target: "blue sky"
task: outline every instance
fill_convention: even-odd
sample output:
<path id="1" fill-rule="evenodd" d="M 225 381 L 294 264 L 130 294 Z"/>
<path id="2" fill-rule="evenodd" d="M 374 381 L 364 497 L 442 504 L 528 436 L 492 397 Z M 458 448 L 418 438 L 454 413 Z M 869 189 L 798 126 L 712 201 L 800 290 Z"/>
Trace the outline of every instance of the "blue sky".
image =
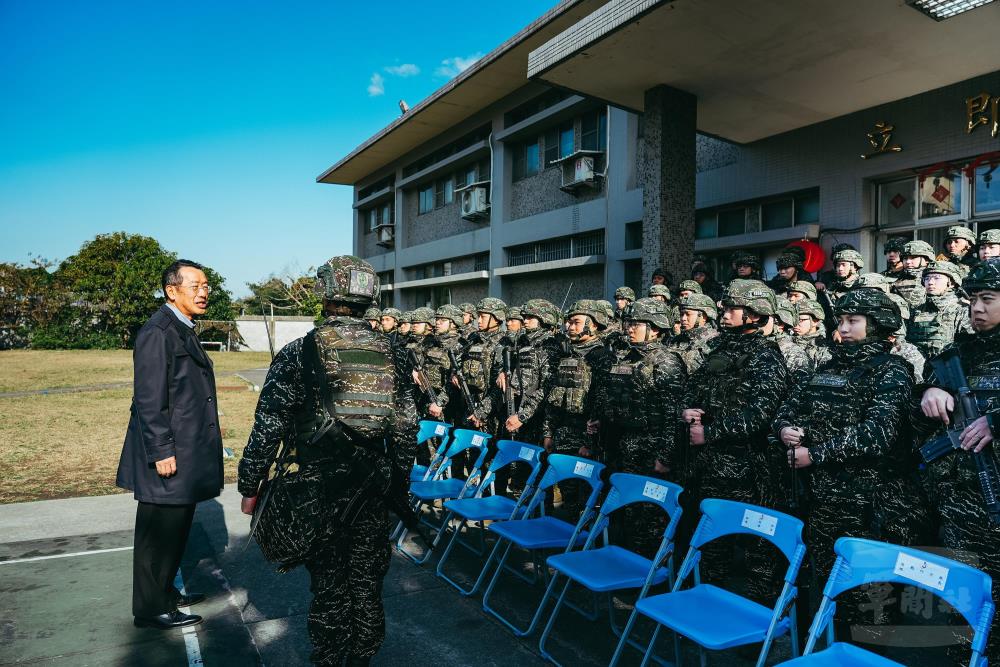
<path id="1" fill-rule="evenodd" d="M 414 105 L 479 56 L 484 55 L 554 5 L 556 0 L 512 0 L 493 2 L 239 2 L 60 1 L 0 0 L 0 216 L 0 261 L 26 262 L 31 254 L 61 261 L 98 233 L 124 231 L 154 236 L 168 249 L 221 271 L 235 296 L 246 294 L 245 283 L 275 273 L 300 272 L 332 255 L 351 251 L 351 188 L 316 184 L 316 176 L 397 116 L 400 97 Z"/>

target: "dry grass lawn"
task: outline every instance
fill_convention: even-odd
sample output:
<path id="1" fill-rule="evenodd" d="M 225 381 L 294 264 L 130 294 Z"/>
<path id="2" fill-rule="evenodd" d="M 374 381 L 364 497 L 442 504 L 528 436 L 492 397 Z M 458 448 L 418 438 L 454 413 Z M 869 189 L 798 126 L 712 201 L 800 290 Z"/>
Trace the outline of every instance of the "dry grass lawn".
<path id="1" fill-rule="evenodd" d="M 128 350 L 103 351 L 99 350 L 73 351 L 12 350 L 0 352 L 0 392 L 9 392 L 128 382 L 132 382 L 132 352 Z M 210 352 L 217 375 L 235 371 L 256 368 L 266 368 L 270 362 L 270 354 L 265 352 Z"/>
<path id="2" fill-rule="evenodd" d="M 0 398 L 0 503 L 115 493 L 114 480 L 129 415 L 131 389 L 124 389 Z M 46 387 L 131 381 L 131 356 L 129 352 L 69 352 L 27 351 L 0 353 L 0 383 L 6 391 L 18 391 Z M 250 431 L 258 393 L 240 390 L 219 392 L 220 421 L 226 446 L 232 449 L 237 457 L 225 461 L 227 482 L 235 480 L 237 463 Z M 270 355 L 254 353 L 212 353 L 217 373 L 267 366 Z M 225 385 L 243 384 L 239 379 L 231 378 L 219 383 Z M 9 378 L 11 362 L 17 370 L 14 381 Z"/>

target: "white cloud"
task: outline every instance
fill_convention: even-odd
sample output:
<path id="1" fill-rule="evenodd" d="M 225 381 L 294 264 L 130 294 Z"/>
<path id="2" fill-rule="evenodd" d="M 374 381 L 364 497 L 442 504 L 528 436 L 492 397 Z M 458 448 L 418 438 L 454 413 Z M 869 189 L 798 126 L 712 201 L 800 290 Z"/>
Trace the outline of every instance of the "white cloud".
<path id="1" fill-rule="evenodd" d="M 408 77 L 417 75 L 420 73 L 420 69 L 417 65 L 410 63 L 404 63 L 404 64 L 384 67 L 385 71 L 393 75 L 403 77 Z"/>
<path id="2" fill-rule="evenodd" d="M 484 55 L 480 52 L 474 54 L 466 57 L 459 56 L 444 59 L 439 67 L 435 70 L 435 74 L 442 77 L 453 78 L 471 66 Z"/>
<path id="3" fill-rule="evenodd" d="M 370 82 L 367 88 L 368 95 L 371 97 L 380 96 L 384 94 L 384 79 L 379 73 L 374 73 L 371 77 Z"/>

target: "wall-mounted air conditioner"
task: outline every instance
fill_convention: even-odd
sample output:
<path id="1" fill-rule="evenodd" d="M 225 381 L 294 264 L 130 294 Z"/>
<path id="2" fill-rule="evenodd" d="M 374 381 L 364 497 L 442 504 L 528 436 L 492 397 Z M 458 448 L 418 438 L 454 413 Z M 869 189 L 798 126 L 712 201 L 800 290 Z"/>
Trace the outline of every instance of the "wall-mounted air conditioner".
<path id="1" fill-rule="evenodd" d="M 394 233 L 395 235 L 394 225 L 391 224 L 387 225 L 379 225 L 375 230 L 378 245 L 386 247 L 392 247 L 394 244 Z"/>
<path id="2" fill-rule="evenodd" d="M 470 221 L 475 221 L 488 220 L 490 208 L 489 197 L 488 181 L 478 183 L 474 183 L 457 190 L 461 198 L 461 214 L 462 218 Z"/>
<path id="3" fill-rule="evenodd" d="M 574 193 L 583 188 L 599 188 L 598 180 L 603 176 L 598 171 L 600 164 L 603 160 L 603 152 L 599 151 L 580 150 L 558 161 L 562 171 L 562 180 L 561 189 L 570 193 Z"/>

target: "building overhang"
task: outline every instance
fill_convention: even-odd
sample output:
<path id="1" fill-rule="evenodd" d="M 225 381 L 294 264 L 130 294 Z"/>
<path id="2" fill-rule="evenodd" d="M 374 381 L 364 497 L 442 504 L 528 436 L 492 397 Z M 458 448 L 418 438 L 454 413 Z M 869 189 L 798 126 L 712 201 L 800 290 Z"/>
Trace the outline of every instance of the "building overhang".
<path id="1" fill-rule="evenodd" d="M 580 268 L 586 266 L 605 264 L 606 255 L 589 255 L 578 257 L 505 267 L 494 268 L 494 274 L 501 277 L 543 271 L 549 271 Z"/>
<path id="2" fill-rule="evenodd" d="M 530 51 L 591 13 L 601 5 L 604 0 L 563 0 L 554 7 L 366 141 L 315 179 L 321 183 L 353 185 L 496 102 L 528 84 L 525 74 Z"/>
<path id="3" fill-rule="evenodd" d="M 633 111 L 643 112 L 645 91 L 662 84 L 684 90 L 698 97 L 697 130 L 738 143 L 747 143 L 995 71 L 1000 61 L 1000 3 L 992 3 L 938 23 L 901 0 L 793 0 L 613 0 L 531 52 L 528 63 L 528 77 Z"/>
<path id="4" fill-rule="evenodd" d="M 394 288 L 401 289 L 406 289 L 424 287 L 437 287 L 441 286 L 489 279 L 489 271 L 473 271 L 463 273 L 431 278 L 409 280 L 396 283 Z"/>
<path id="5" fill-rule="evenodd" d="M 708 252 L 764 246 L 805 239 L 818 240 L 820 236 L 820 225 L 815 223 L 780 229 L 729 236 L 717 237 L 695 240 L 694 247 L 694 253 Z"/>

